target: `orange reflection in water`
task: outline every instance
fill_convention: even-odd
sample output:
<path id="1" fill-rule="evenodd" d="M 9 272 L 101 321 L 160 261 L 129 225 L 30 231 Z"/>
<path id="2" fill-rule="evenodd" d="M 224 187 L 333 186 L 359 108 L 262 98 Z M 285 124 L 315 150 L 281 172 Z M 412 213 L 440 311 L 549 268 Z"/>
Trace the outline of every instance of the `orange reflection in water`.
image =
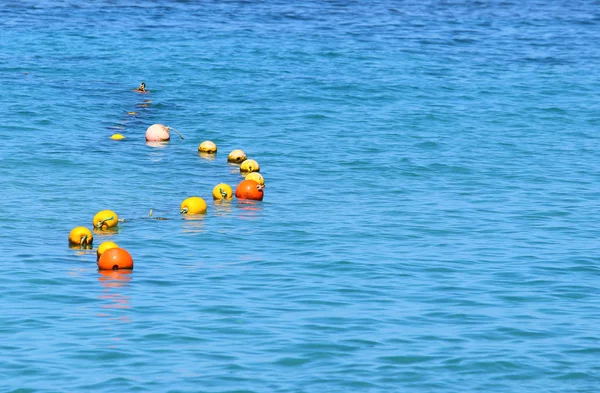
<path id="1" fill-rule="evenodd" d="M 125 270 L 98 270 L 99 277 L 98 278 L 101 284 L 106 288 L 119 288 L 124 286 L 132 280 L 132 270 L 123 269 Z"/>
<path id="2" fill-rule="evenodd" d="M 245 219 L 252 220 L 257 219 L 259 215 L 263 210 L 263 206 L 261 201 L 257 201 L 251 200 L 240 199 L 237 203 L 236 207 L 242 211 L 240 217 L 240 218 Z"/>
<path id="3" fill-rule="evenodd" d="M 132 270 L 123 270 L 111 271 L 98 271 L 98 280 L 104 289 L 105 289 L 103 294 L 99 296 L 99 299 L 107 300 L 109 302 L 101 306 L 104 310 L 119 309 L 131 309 L 130 298 L 131 297 L 122 295 L 123 290 L 128 288 L 132 278 Z M 131 322 L 128 316 L 121 316 L 119 317 L 110 319 L 116 319 L 125 322 Z M 101 313 L 97 316 L 110 317 L 112 316 L 107 313 Z"/>

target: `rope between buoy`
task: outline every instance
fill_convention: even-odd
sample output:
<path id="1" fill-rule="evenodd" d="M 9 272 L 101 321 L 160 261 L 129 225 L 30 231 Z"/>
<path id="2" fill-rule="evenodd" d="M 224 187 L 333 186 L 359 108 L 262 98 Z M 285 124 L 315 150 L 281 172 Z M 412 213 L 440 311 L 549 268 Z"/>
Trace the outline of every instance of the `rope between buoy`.
<path id="1" fill-rule="evenodd" d="M 113 220 L 114 218 L 114 216 L 112 216 L 110 217 L 100 221 L 96 225 L 97 228 L 102 228 L 102 227 L 106 221 Z"/>
<path id="2" fill-rule="evenodd" d="M 167 126 L 167 129 L 175 131 L 181 138 L 183 140 L 184 138 L 177 130 L 171 127 Z"/>

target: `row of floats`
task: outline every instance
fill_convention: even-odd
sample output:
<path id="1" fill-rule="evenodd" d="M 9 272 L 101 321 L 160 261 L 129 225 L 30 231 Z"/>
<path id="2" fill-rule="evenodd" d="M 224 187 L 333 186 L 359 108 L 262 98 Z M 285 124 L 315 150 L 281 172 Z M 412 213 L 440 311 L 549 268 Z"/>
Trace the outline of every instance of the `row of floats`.
<path id="1" fill-rule="evenodd" d="M 259 173 L 260 169 L 258 162 L 248 158 L 243 150 L 237 149 L 230 152 L 227 161 L 231 163 L 240 165 L 240 173 L 246 176 L 237 186 L 234 194 L 239 200 L 263 201 L 265 182 L 263 176 Z M 132 255 L 112 241 L 105 241 L 98 247 L 96 253 L 98 270 L 132 270 L 134 265 Z M 93 235 L 91 230 L 84 226 L 79 226 L 72 229 L 68 236 L 70 247 L 87 248 L 93 247 Z M 116 229 L 120 220 L 117 214 L 111 210 L 102 210 L 93 217 L 92 224 L 94 229 L 102 231 Z M 187 215 L 198 215 L 205 214 L 207 210 L 207 204 L 203 198 L 195 196 L 184 199 L 180 206 L 180 214 Z M 170 138 L 170 130 L 176 131 L 183 140 L 182 135 L 173 128 L 159 124 L 154 124 L 146 130 L 146 142 L 168 142 Z M 225 183 L 219 183 L 212 189 L 212 196 L 214 200 L 232 200 L 234 192 L 231 186 Z M 198 147 L 198 152 L 206 154 L 216 154 L 217 146 L 211 141 L 204 141 Z M 122 134 L 113 134 L 110 139 L 117 140 L 126 139 Z"/>

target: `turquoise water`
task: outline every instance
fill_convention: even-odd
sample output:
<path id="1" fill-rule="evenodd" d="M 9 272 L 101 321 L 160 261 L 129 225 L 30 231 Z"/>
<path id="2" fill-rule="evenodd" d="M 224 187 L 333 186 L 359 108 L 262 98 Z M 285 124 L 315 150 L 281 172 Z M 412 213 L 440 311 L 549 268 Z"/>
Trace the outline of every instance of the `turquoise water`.
<path id="1" fill-rule="evenodd" d="M 600 2 L 460 1 L 296 1 L 112 1 L 94 2 L 5 0 L 0 7 L 0 184 L 3 202 L 0 206 L 0 390 L 6 392 L 597 392 L 600 385 L 599 201 L 600 51 Z M 94 251 L 68 248 L 67 237 L 73 226 L 90 226 L 95 212 L 111 208 L 124 220 L 117 233 L 95 235 L 94 246 L 110 239 L 131 252 L 136 265 L 131 274 L 99 274 Z M 258 161 L 267 184 L 264 202 L 214 204 L 210 190 L 221 181 L 235 186 L 242 178 L 237 167 L 226 163 L 228 151 L 239 148 Z M 157 122 L 181 131 L 164 147 L 148 146 L 143 139 L 146 128 Z M 182 219 L 178 205 L 193 194 L 208 200 L 208 212 L 202 219 Z M 214 161 L 199 157 L 196 146 L 208 139 L 220 148 Z M 132 91 L 143 80 L 152 92 L 143 96 Z M 115 131 L 127 136 L 121 143 L 109 138 Z"/>

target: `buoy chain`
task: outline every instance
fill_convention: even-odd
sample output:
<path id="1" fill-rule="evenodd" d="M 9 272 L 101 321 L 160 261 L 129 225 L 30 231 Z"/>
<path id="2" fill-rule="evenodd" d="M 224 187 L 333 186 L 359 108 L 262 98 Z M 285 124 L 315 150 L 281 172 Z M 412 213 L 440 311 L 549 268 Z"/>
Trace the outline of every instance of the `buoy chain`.
<path id="1" fill-rule="evenodd" d="M 252 160 L 248 160 L 248 165 L 244 165 L 247 156 L 240 150 L 236 150 L 237 153 L 241 152 L 244 157 L 229 155 L 228 162 L 240 163 L 242 164 L 241 173 L 251 173 L 259 171 L 258 163 Z M 153 126 L 149 127 L 146 133 L 146 140 L 148 141 L 155 140 L 148 137 L 150 130 L 160 129 L 164 133 L 166 130 L 167 139 L 159 139 L 167 141 L 169 140 L 168 132 L 171 130 L 177 133 L 183 141 L 185 139 L 179 131 L 172 127 L 159 124 L 154 124 Z M 191 207 L 184 207 L 180 209 L 180 214 L 188 214 L 190 211 L 202 213 L 206 213 L 206 204 L 202 198 L 196 197 L 203 203 L 198 206 L 195 200 Z M 118 222 L 125 222 L 126 220 L 122 218 L 119 219 L 114 213 L 112 216 L 101 220 L 95 224 L 95 228 L 102 229 L 105 225 L 108 227 L 107 222 L 114 220 Z M 223 184 L 227 188 L 219 187 L 218 192 L 224 200 L 233 193 L 229 185 Z M 216 153 L 216 146 L 210 141 L 206 141 L 204 142 L 211 142 L 206 145 L 209 147 L 203 147 L 204 141 L 198 149 L 201 153 L 203 149 L 210 153 Z M 129 256 L 131 262 L 131 266 L 125 266 L 121 269 L 118 263 L 114 265 L 110 267 L 109 263 L 103 266 L 114 271 L 122 269 L 133 269 L 131 257 Z M 88 237 L 91 244 L 93 238 L 91 234 L 89 235 L 82 235 L 80 239 L 80 245 L 83 246 L 87 243 Z M 159 220 L 168 220 L 168 218 L 159 217 L 153 218 L 153 209 L 149 210 L 148 218 Z M 145 89 L 145 83 L 142 82 L 137 91 L 140 92 L 147 92 Z M 248 196 L 248 199 L 262 200 L 262 191 L 260 197 L 254 195 Z M 257 190 L 261 192 L 264 187 L 264 184 L 259 184 L 256 185 Z M 244 192 L 249 191 L 251 194 L 251 187 L 246 183 Z M 217 199 L 217 195 L 214 188 L 213 190 L 213 195 L 214 199 Z M 236 197 L 238 197 L 238 190 L 242 184 L 241 182 L 235 193 Z M 100 254 L 98 264 L 99 268 L 102 261 Z M 128 112 L 128 114 L 136 114 L 136 112 Z M 244 194 L 244 200 L 248 194 Z M 144 102 L 151 102 L 151 100 L 147 100 Z M 145 106 L 149 106 L 149 104 L 142 104 Z M 124 250 L 127 255 L 129 255 L 126 250 Z M 264 179 L 261 180 L 264 183 Z"/>

